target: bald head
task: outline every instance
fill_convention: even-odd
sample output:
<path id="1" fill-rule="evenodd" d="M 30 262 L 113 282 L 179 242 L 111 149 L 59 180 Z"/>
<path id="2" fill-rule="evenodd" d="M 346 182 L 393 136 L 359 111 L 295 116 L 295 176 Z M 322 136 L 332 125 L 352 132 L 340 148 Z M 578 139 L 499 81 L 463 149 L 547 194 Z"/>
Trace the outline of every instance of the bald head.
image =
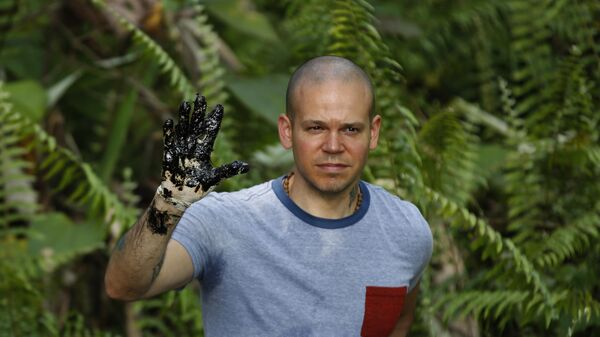
<path id="1" fill-rule="evenodd" d="M 298 104 L 297 99 L 297 93 L 299 88 L 304 85 L 318 85 L 333 81 L 351 84 L 358 83 L 363 84 L 368 91 L 371 99 L 370 114 L 371 119 L 374 114 L 374 94 L 372 84 L 367 74 L 359 67 L 351 61 L 342 57 L 332 56 L 320 56 L 312 59 L 306 62 L 297 69 L 290 78 L 286 94 L 286 112 L 292 122 L 295 114 L 295 106 Z"/>

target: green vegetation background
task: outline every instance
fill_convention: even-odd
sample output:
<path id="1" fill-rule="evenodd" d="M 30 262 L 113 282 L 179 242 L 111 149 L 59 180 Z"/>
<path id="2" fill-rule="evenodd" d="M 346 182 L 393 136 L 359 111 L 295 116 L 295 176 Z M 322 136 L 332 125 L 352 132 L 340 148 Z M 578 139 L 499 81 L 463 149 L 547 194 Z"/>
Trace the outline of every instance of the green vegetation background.
<path id="1" fill-rule="evenodd" d="M 107 299 L 103 289 L 103 274 L 111 248 L 147 204 L 159 183 L 162 121 L 173 116 L 179 103 L 199 90 L 211 104 L 224 103 L 226 115 L 213 159 L 217 164 L 243 158 L 253 165 L 252 173 L 222 183 L 220 190 L 235 190 L 282 174 L 290 168 L 292 157 L 277 145 L 276 117 L 284 111 L 284 93 L 289 73 L 306 58 L 326 54 L 346 56 L 366 69 L 376 84 L 378 114 L 383 115 L 382 143 L 372 156 L 364 178 L 416 203 L 430 223 L 435 239 L 435 252 L 424 279 L 412 336 L 600 336 L 600 19 L 600 3 L 596 0 L 329 1 L 321 0 L 225 0 L 221 1 L 147 0 L 0 0 L 0 336 L 203 336 L 196 284 L 147 301 L 124 304 Z"/>

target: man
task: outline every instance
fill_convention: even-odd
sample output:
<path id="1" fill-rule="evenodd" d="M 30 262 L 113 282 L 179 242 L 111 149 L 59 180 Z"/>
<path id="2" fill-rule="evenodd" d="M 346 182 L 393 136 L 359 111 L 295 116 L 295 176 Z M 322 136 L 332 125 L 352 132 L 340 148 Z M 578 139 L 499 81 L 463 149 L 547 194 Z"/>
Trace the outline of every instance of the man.
<path id="1" fill-rule="evenodd" d="M 168 290 L 180 288 L 195 278 L 201 282 L 204 324 L 207 336 L 406 336 L 413 318 L 420 277 L 431 256 L 432 239 L 429 227 L 415 206 L 388 193 L 381 188 L 359 180 L 369 152 L 377 146 L 381 117 L 373 113 L 374 94 L 369 78 L 358 66 L 343 58 L 327 56 L 313 59 L 301 66 L 290 79 L 287 95 L 287 113 L 278 118 L 279 140 L 284 148 L 293 150 L 295 166 L 288 175 L 233 193 L 207 193 L 219 180 L 248 170 L 246 163 L 236 162 L 217 168 L 210 167 L 210 155 L 223 110 L 219 105 L 209 117 L 204 117 L 206 103 L 197 97 L 192 111 L 186 102 L 180 107 L 180 122 L 175 128 L 170 120 L 164 124 L 165 146 L 163 181 L 148 210 L 118 244 L 110 260 L 106 275 L 106 288 L 110 297 L 125 300 L 147 298 Z"/>

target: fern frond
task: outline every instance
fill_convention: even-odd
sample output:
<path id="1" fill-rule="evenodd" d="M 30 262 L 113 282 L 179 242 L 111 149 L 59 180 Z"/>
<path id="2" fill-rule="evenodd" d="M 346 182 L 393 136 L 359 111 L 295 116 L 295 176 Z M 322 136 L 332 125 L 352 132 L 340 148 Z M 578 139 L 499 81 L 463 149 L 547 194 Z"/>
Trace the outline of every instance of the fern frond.
<path id="1" fill-rule="evenodd" d="M 476 172 L 476 162 L 477 158 L 476 147 L 479 142 L 478 138 L 475 134 L 474 126 L 466 121 L 460 121 L 456 112 L 452 111 L 452 107 L 448 110 L 436 114 L 425 123 L 419 132 L 419 149 L 423 162 L 424 181 L 430 187 L 463 206 L 470 200 L 472 191 L 476 185 L 484 183 L 482 176 Z"/>
<path id="2" fill-rule="evenodd" d="M 545 303 L 550 309 L 550 293 L 547 286 L 542 280 L 540 275 L 534 265 L 520 249 L 515 244 L 512 240 L 505 238 L 488 224 L 484 219 L 478 217 L 463 207 L 434 190 L 426 186 L 421 186 L 420 190 L 424 192 L 418 199 L 420 206 L 433 211 L 443 217 L 451 220 L 452 227 L 465 230 L 475 237 L 477 245 L 484 247 L 484 251 L 483 256 L 489 256 L 499 260 L 502 259 L 501 252 L 506 252 L 513 263 L 513 271 L 522 275 L 528 285 L 529 285 L 545 299 Z M 410 177 L 405 177 L 405 179 L 410 179 Z"/>
<path id="3" fill-rule="evenodd" d="M 208 102 L 217 102 L 224 105 L 227 103 L 228 97 L 226 89 L 226 84 L 224 80 L 225 70 L 221 64 L 219 56 L 219 38 L 208 21 L 208 17 L 204 11 L 204 7 L 200 5 L 193 6 L 193 19 L 183 21 L 184 28 L 190 31 L 197 41 L 197 50 L 195 52 L 197 67 L 200 73 L 198 85 L 202 93 L 206 98 Z"/>
<path id="4" fill-rule="evenodd" d="M 13 115 L 14 113 L 12 105 L 8 102 L 9 94 L 3 90 L 3 83 L 0 81 L 0 147 L 2 150 L 0 152 L 0 229 L 6 229 L 11 222 L 25 221 L 29 220 L 30 216 L 35 213 L 38 208 L 37 198 L 37 194 L 32 186 L 34 178 L 30 173 L 32 166 L 31 162 L 25 160 L 25 156 L 29 151 L 23 147 L 24 140 L 19 135 L 22 124 L 14 121 Z"/>
<path id="5" fill-rule="evenodd" d="M 527 291 L 515 291 L 507 290 L 485 291 L 473 290 L 453 294 L 449 294 L 443 297 L 435 304 L 434 308 L 443 308 L 443 319 L 447 321 L 457 317 L 462 318 L 468 315 L 472 315 L 478 319 L 487 319 L 502 320 L 501 326 L 507 322 L 506 317 L 511 317 L 518 320 L 524 320 L 523 314 L 526 312 L 525 304 L 532 300 L 535 295 Z M 533 313 L 529 312 L 530 316 Z"/>
<path id="6" fill-rule="evenodd" d="M 535 259 L 535 263 L 541 267 L 554 267 L 561 263 L 566 259 L 574 257 L 577 254 L 585 251 L 593 244 L 598 242 L 600 238 L 600 214 L 597 212 L 590 212 L 577 219 L 570 224 L 561 227 L 552 232 L 550 236 L 545 241 L 540 253 Z"/>
<path id="7" fill-rule="evenodd" d="M 550 130 L 553 135 L 564 135 L 567 133 L 579 133 L 579 137 L 588 137 L 597 131 L 600 121 L 600 117 L 594 109 L 594 99 L 592 95 L 595 85 L 594 81 L 589 78 L 587 66 L 588 61 L 582 56 L 580 51 L 571 49 L 571 54 L 559 63 L 557 75 L 557 83 L 555 91 L 555 96 L 560 104 L 560 108 L 553 116 Z M 600 66 L 600 61 L 596 63 Z"/>
<path id="8" fill-rule="evenodd" d="M 194 96 L 196 90 L 186 76 L 176 63 L 163 48 L 139 28 L 132 23 L 128 21 L 125 17 L 109 6 L 102 0 L 89 0 L 97 7 L 104 10 L 117 20 L 122 27 L 128 31 L 132 35 L 134 43 L 153 56 L 152 60 L 154 60 L 159 66 L 161 73 L 167 76 L 170 80 L 170 85 L 178 91 L 183 99 Z"/>
<path id="9" fill-rule="evenodd" d="M 330 2 L 324 2 L 316 0 L 297 0 L 289 2 L 288 9 L 286 15 L 287 19 L 284 26 L 290 37 L 293 54 L 297 56 L 301 60 L 305 60 L 316 55 L 321 55 L 326 54 L 326 49 L 329 44 L 329 35 L 327 34 L 331 25 L 331 11 Z"/>
<path id="10" fill-rule="evenodd" d="M 528 117 L 528 128 L 535 128 L 535 123 L 540 123 L 542 119 L 547 117 L 552 110 L 550 92 L 545 88 L 546 84 L 552 82 L 549 75 L 554 64 L 550 42 L 551 32 L 548 26 L 567 1 L 549 1 L 531 2 L 519 0 L 508 1 L 510 23 L 512 38 L 510 47 L 515 56 L 512 73 L 513 91 L 517 99 L 516 109 L 520 116 Z"/>
<path id="11" fill-rule="evenodd" d="M 447 321 L 455 318 L 459 318 L 471 315 L 478 319 L 489 320 L 499 320 L 501 329 L 507 322 L 509 317 L 523 324 L 537 319 L 546 320 L 543 312 L 538 310 L 536 306 L 544 300 L 539 295 L 528 291 L 510 290 L 498 290 L 490 291 L 472 290 L 444 296 L 434 304 L 434 308 L 443 308 L 443 319 Z M 552 302 L 560 313 L 561 317 L 572 317 L 572 327 L 585 322 L 589 322 L 600 317 L 600 303 L 594 299 L 589 292 L 565 290 L 552 294 Z"/>
<path id="12" fill-rule="evenodd" d="M 200 74 L 198 85 L 208 102 L 218 103 L 223 105 L 227 112 L 231 107 L 228 103 L 229 96 L 226 89 L 226 84 L 224 78 L 226 72 L 221 63 L 218 50 L 219 42 L 219 38 L 208 21 L 208 16 L 205 14 L 202 6 L 198 5 L 193 7 L 194 11 L 194 19 L 190 21 L 186 22 L 186 26 L 194 35 L 198 42 L 198 55 L 197 64 Z M 239 159 L 235 151 L 231 140 L 235 137 L 235 127 L 233 118 L 224 118 L 222 122 L 220 132 L 215 145 L 215 153 L 218 162 L 224 163 Z M 246 175 L 235 179 L 227 179 L 221 183 L 220 188 L 236 190 L 245 186 L 248 183 Z"/>
<path id="13" fill-rule="evenodd" d="M 547 219 L 547 214 L 543 211 L 547 204 L 545 178 L 536 163 L 539 159 L 538 153 L 536 147 L 530 143 L 520 143 L 517 151 L 510 154 L 507 159 L 505 180 L 506 184 L 506 191 L 509 197 L 508 200 L 509 212 L 508 210 L 509 224 L 508 229 L 519 234 L 514 238 L 518 242 L 526 242 L 536 235 L 536 227 Z"/>
<path id="14" fill-rule="evenodd" d="M 451 221 L 452 227 L 472 235 L 473 248 L 483 247 L 482 258 L 493 258 L 497 265 L 504 264 L 503 273 L 513 278 L 517 277 L 531 288 L 527 292 L 532 294 L 536 300 L 529 303 L 528 311 L 536 312 L 536 317 L 543 317 L 547 325 L 558 317 L 558 313 L 553 305 L 551 293 L 534 264 L 512 240 L 504 237 L 490 226 L 484 219 L 478 217 L 448 198 L 423 185 L 420 190 L 424 192 L 418 200 L 421 207 L 431 212 Z M 504 314 L 502 324 L 506 323 L 510 316 Z M 517 291 L 522 291 L 522 284 Z"/>
<path id="15" fill-rule="evenodd" d="M 168 336 L 197 336 L 203 334 L 203 323 L 201 319 L 201 309 L 197 291 L 194 287 L 189 286 L 181 291 L 165 293 L 160 297 L 144 301 L 139 301 L 134 304 L 134 310 L 144 318 L 137 322 L 141 332 L 160 331 L 161 335 Z"/>
<path id="16" fill-rule="evenodd" d="M 502 110 L 506 117 L 504 118 L 511 128 L 516 131 L 525 132 L 523 125 L 523 121 L 519 117 L 515 107 L 516 101 L 510 89 L 507 81 L 500 76 L 498 79 L 499 88 L 501 96 L 500 100 L 502 105 Z M 509 137 L 509 141 L 513 141 L 513 137 Z"/>
<path id="17" fill-rule="evenodd" d="M 557 305 L 564 314 L 571 318 L 571 322 L 566 334 L 570 336 L 576 331 L 586 327 L 589 323 L 600 324 L 600 303 L 589 291 L 577 290 L 567 290 L 560 293 Z"/>
<path id="18" fill-rule="evenodd" d="M 67 195 L 69 201 L 82 206 L 87 205 L 92 213 L 98 216 L 104 216 L 107 223 L 116 224 L 121 229 L 133 223 L 137 216 L 137 210 L 126 208 L 116 195 L 111 192 L 101 179 L 97 175 L 89 164 L 84 162 L 67 149 L 59 146 L 54 138 L 47 133 L 38 125 L 16 111 L 0 109 L 0 118 L 5 126 L 13 130 L 18 130 L 17 136 L 19 140 L 30 139 L 36 152 L 47 155 L 44 161 L 40 164 L 39 169 L 45 173 L 43 178 L 54 184 L 54 193 L 63 193 Z M 0 98 L 4 94 L 0 87 Z"/>
<path id="19" fill-rule="evenodd" d="M 2 276 L 0 279 L 0 294 L 2 294 L 2 301 L 0 301 L 0 331 L 15 336 L 38 336 L 37 332 L 41 330 L 42 326 L 39 315 L 44 312 L 43 301 L 43 296 L 40 291 L 42 285 L 38 282 L 32 280 L 27 273 L 28 268 L 32 263 L 31 259 L 23 259 L 19 254 L 15 254 L 15 251 L 22 250 L 22 244 L 18 245 L 5 242 L 2 242 L 3 249 L 0 252 L 0 273 Z"/>
<path id="20" fill-rule="evenodd" d="M 194 6 L 195 19 L 185 21 L 185 28 L 190 30 L 200 42 L 198 65 L 201 75 L 197 90 L 181 69 L 163 48 L 139 28 L 130 22 L 124 17 L 101 0 L 89 0 L 96 6 L 107 11 L 112 16 L 132 35 L 134 43 L 154 57 L 150 58 L 159 64 L 160 72 L 169 77 L 171 86 L 177 90 L 183 99 L 191 99 L 198 90 L 206 97 L 208 102 L 217 103 L 227 106 L 226 102 L 228 98 L 224 80 L 225 71 L 220 64 L 218 52 L 218 37 L 208 22 L 208 18 L 203 12 L 203 6 Z M 226 118 L 222 123 L 220 135 L 215 144 L 215 153 L 219 155 L 218 161 L 227 162 L 237 159 L 230 141 L 232 137 L 231 133 L 234 129 L 231 120 Z M 239 182 L 240 178 L 223 181 L 220 187 L 233 188 L 229 186 Z"/>
<path id="21" fill-rule="evenodd" d="M 550 28 L 559 39 L 566 42 L 567 45 L 578 50 L 585 58 L 587 63 L 598 63 L 598 56 L 600 56 L 600 47 L 596 41 L 600 33 L 600 27 L 597 26 L 597 18 L 600 13 L 600 6 L 597 1 L 591 0 L 585 0 L 583 1 L 569 2 L 568 6 L 564 6 L 559 14 L 560 20 L 554 20 L 550 22 Z"/>
<path id="22" fill-rule="evenodd" d="M 600 29 L 597 25 L 595 16 L 598 12 L 597 2 L 542 1 L 538 2 L 531 2 L 515 0 L 508 3 L 511 10 L 509 15 L 512 31 L 511 51 L 514 55 L 511 87 L 517 99 L 516 108 L 527 128 L 536 137 L 550 136 L 565 130 L 567 125 L 592 115 L 582 108 L 583 102 L 575 109 L 570 109 L 571 101 L 585 100 L 582 95 L 589 95 L 591 85 L 587 74 L 598 76 L 598 47 L 595 41 L 600 34 Z"/>

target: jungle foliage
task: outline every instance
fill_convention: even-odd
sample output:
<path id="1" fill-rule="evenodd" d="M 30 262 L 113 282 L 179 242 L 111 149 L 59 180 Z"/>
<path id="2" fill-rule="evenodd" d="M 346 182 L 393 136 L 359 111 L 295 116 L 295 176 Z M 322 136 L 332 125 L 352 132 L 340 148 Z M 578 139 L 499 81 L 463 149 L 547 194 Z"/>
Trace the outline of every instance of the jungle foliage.
<path id="1" fill-rule="evenodd" d="M 160 171 L 162 121 L 172 116 L 180 101 L 200 91 L 211 105 L 222 103 L 227 111 L 212 160 L 218 164 L 240 158 L 251 162 L 252 173 L 222 183 L 220 190 L 236 190 L 283 174 L 291 167 L 291 156 L 277 145 L 276 118 L 283 110 L 288 75 L 306 58 L 327 53 L 352 59 L 369 73 L 376 87 L 377 111 L 384 119 L 380 145 L 372 156 L 364 177 L 417 204 L 429 222 L 435 238 L 434 258 L 422 281 L 417 316 L 411 336 L 600 336 L 600 59 L 600 2 L 593 0 L 350 1 L 294 0 L 161 1 L 139 0 L 0 0 L 0 336 L 202 336 L 197 284 L 145 301 L 124 304 L 109 300 L 103 291 L 103 273 L 115 240 L 132 224 L 154 194 Z"/>

